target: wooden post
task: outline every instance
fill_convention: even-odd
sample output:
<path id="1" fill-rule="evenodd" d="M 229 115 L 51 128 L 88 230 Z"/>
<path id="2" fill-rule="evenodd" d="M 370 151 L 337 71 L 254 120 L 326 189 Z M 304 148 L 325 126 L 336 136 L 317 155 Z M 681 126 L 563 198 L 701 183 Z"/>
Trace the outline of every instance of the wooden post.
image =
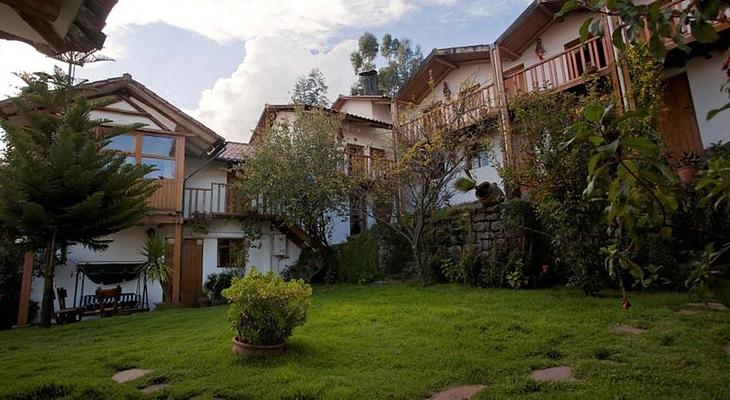
<path id="1" fill-rule="evenodd" d="M 502 139 L 503 145 L 503 155 L 506 166 L 510 164 L 513 154 L 512 155 L 511 134 L 511 126 L 508 105 L 508 101 L 504 84 L 503 72 L 503 68 L 500 51 L 500 47 L 497 43 L 492 51 L 492 63 L 494 70 L 494 79 L 501 116 Z"/>
<path id="2" fill-rule="evenodd" d="M 181 222 L 177 222 L 174 226 L 174 241 L 173 248 L 172 271 L 172 304 L 179 304 L 181 300 L 181 273 L 182 259 L 183 225 Z"/>
<path id="3" fill-rule="evenodd" d="M 25 326 L 29 324 L 28 317 L 32 279 L 32 270 L 34 253 L 31 251 L 27 251 L 24 256 L 22 282 L 20 296 L 17 325 L 20 326 Z"/>

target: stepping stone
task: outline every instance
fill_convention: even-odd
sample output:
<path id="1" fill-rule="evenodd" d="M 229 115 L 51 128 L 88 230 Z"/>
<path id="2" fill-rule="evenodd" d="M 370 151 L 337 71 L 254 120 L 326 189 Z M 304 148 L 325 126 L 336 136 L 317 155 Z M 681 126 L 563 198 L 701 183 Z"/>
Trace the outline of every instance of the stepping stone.
<path id="1" fill-rule="evenodd" d="M 466 400 L 470 399 L 478 392 L 486 387 L 483 385 L 469 385 L 467 386 L 461 386 L 448 389 L 437 393 L 432 396 L 427 400 Z"/>
<path id="2" fill-rule="evenodd" d="M 134 368 L 136 369 L 132 369 L 120 371 L 113 375 L 112 378 L 115 382 L 119 383 L 123 383 L 138 379 L 153 371 L 145 369 L 140 369 Z"/>
<path id="3" fill-rule="evenodd" d="M 687 316 L 698 314 L 698 311 L 683 309 L 678 311 L 678 314 L 682 315 Z"/>
<path id="4" fill-rule="evenodd" d="M 721 303 L 713 302 L 709 302 L 707 303 L 689 303 L 685 304 L 686 306 L 707 308 L 719 311 L 724 311 L 728 310 L 728 307 Z"/>
<path id="5" fill-rule="evenodd" d="M 640 334 L 645 333 L 648 331 L 645 329 L 638 328 L 623 324 L 620 324 L 612 328 L 612 332 L 623 333 Z"/>
<path id="6" fill-rule="evenodd" d="M 142 389 L 142 392 L 146 394 L 150 394 L 162 391 L 163 390 L 169 386 L 169 384 L 153 384 Z"/>
<path id="7" fill-rule="evenodd" d="M 535 370 L 531 372 L 530 376 L 533 380 L 541 382 L 576 382 L 576 379 L 573 377 L 571 368 L 566 366 L 559 366 L 545 369 Z"/>

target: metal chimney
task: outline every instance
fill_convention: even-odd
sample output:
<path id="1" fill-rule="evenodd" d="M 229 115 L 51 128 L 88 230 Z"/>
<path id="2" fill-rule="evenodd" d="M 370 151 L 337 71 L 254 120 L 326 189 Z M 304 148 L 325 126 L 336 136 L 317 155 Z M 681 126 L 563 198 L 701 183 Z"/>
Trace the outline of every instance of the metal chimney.
<path id="1" fill-rule="evenodd" d="M 371 69 L 373 70 L 364 71 L 360 73 L 360 77 L 364 95 L 375 95 L 379 94 L 378 92 L 377 75 L 378 74 L 377 70 Z"/>

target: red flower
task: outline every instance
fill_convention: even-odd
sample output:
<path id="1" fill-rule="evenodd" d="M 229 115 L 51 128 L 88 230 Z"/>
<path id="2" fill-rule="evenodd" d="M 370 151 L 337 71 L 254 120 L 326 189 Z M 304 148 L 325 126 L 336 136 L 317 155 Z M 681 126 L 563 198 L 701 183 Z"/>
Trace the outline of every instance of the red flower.
<path id="1" fill-rule="evenodd" d="M 542 265 L 542 273 L 548 273 L 549 271 L 549 266 L 547 265 Z"/>
<path id="2" fill-rule="evenodd" d="M 631 307 L 631 303 L 629 302 L 628 298 L 623 298 L 622 305 L 622 307 L 626 310 L 627 310 Z"/>

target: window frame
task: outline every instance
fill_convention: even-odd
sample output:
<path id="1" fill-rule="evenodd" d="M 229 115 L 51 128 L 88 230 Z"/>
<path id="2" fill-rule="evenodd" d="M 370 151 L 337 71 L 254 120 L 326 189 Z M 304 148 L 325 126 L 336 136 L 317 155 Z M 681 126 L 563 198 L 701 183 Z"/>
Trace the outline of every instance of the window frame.
<path id="1" fill-rule="evenodd" d="M 231 257 L 231 249 L 237 248 L 231 242 L 238 242 L 240 247 L 238 249 L 248 251 L 249 246 L 245 238 L 216 238 L 216 250 L 217 248 L 216 260 L 217 268 L 237 268 L 238 266 L 232 264 Z M 228 257 L 227 263 L 222 262 L 222 248 L 226 249 L 226 253 Z M 224 241 L 227 244 L 223 244 Z"/>
<path id="2" fill-rule="evenodd" d="M 177 165 L 179 161 L 176 156 L 178 143 L 176 136 L 161 134 L 136 131 L 129 133 L 124 133 L 116 136 L 134 136 L 134 150 L 130 152 L 125 150 L 109 149 L 125 155 L 127 157 L 134 157 L 135 161 L 135 165 L 142 165 L 142 159 L 144 158 L 173 161 L 172 177 L 167 177 L 145 178 L 152 180 L 164 180 L 173 181 L 178 179 L 177 172 Z M 171 139 L 173 143 L 173 156 L 168 156 L 156 154 L 143 153 L 144 137 L 146 136 Z"/>

